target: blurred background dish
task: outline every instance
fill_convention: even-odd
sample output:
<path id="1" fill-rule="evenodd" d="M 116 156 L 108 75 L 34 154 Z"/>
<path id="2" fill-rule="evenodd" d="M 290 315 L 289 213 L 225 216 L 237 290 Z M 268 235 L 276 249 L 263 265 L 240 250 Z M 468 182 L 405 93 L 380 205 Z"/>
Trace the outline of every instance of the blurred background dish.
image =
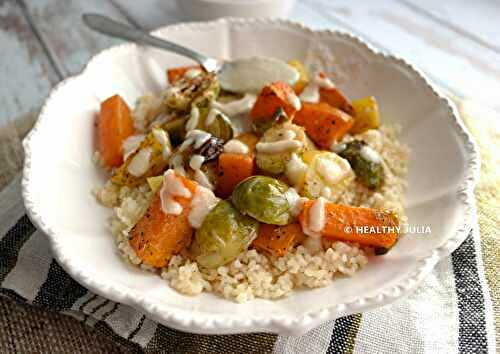
<path id="1" fill-rule="evenodd" d="M 295 0 L 177 0 L 177 5 L 187 20 L 211 20 L 223 17 L 286 17 L 294 6 Z"/>

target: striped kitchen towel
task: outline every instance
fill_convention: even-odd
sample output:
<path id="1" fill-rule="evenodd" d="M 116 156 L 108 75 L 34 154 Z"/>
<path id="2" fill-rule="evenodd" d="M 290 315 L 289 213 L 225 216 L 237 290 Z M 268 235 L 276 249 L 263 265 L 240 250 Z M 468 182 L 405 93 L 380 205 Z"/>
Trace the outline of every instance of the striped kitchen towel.
<path id="1" fill-rule="evenodd" d="M 34 227 L 26 215 L 21 199 L 20 176 L 18 175 L 0 193 L 0 294 L 24 302 L 67 314 L 110 335 L 117 340 L 151 352 L 198 353 L 333 353 L 341 352 L 382 353 L 495 353 L 496 349 L 493 308 L 488 285 L 492 283 L 488 276 L 495 273 L 488 272 L 483 263 L 479 226 L 475 223 L 466 241 L 452 254 L 441 261 L 433 272 L 416 291 L 405 298 L 379 309 L 345 317 L 326 323 L 301 337 L 290 337 L 267 334 L 251 334 L 220 336 L 198 335 L 180 332 L 156 323 L 130 307 L 113 302 L 97 295 L 86 289 L 69 277 L 53 258 L 45 235 Z M 16 148 L 4 139 L 0 146 L 0 181 L 11 175 L 16 163 Z M 498 223 L 495 229 L 490 227 L 489 232 L 498 232 Z M 498 294 L 498 288 L 493 288 L 493 294 Z M 497 257 L 493 266 L 499 266 Z M 485 213 L 480 209 L 479 217 Z M 492 183 L 498 186 L 498 179 Z M 499 198 L 492 205 L 498 205 Z"/>

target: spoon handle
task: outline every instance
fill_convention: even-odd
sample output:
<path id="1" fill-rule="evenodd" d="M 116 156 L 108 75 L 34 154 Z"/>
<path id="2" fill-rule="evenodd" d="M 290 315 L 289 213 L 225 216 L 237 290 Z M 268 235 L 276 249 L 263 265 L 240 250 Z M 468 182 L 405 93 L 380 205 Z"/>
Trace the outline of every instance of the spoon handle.
<path id="1" fill-rule="evenodd" d="M 137 29 L 98 14 L 84 14 L 82 18 L 85 24 L 92 29 L 100 33 L 138 43 L 160 48 L 189 58 L 197 62 L 201 65 L 208 71 L 215 71 L 218 69 L 218 65 L 217 61 L 202 54 L 180 45 L 151 35 L 143 30 Z"/>

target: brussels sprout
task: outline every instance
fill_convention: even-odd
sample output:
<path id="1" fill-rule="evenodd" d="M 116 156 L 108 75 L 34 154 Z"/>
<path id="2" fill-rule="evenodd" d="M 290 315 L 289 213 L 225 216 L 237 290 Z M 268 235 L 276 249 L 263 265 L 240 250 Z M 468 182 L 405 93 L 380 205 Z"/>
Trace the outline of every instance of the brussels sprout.
<path id="1" fill-rule="evenodd" d="M 362 140 L 354 140 L 347 143 L 338 144 L 335 148 L 339 155 L 347 160 L 351 166 L 359 181 L 368 188 L 374 190 L 379 189 L 384 180 L 384 173 L 381 159 L 377 152 Z"/>
<path id="2" fill-rule="evenodd" d="M 169 121 L 163 124 L 162 128 L 168 132 L 172 145 L 175 146 L 180 145 L 183 141 L 186 135 L 185 126 L 187 119 L 186 117 L 180 117 Z"/>
<path id="3" fill-rule="evenodd" d="M 291 222 L 292 218 L 292 207 L 289 193 L 287 193 L 289 187 L 284 183 L 274 178 L 263 176 L 251 176 L 238 184 L 232 194 L 232 200 L 236 208 L 243 214 L 251 216 L 261 222 L 269 224 L 280 225 L 285 225 Z"/>
<path id="4" fill-rule="evenodd" d="M 163 102 L 170 109 L 181 112 L 188 112 L 190 109 L 192 104 L 202 106 L 217 98 L 220 90 L 220 86 L 215 74 L 203 72 L 204 73 L 191 78 L 185 76 L 179 80 L 172 86 L 166 89 L 163 95 Z"/>
<path id="5" fill-rule="evenodd" d="M 256 159 L 256 163 L 259 168 L 264 171 L 273 174 L 280 174 L 285 172 L 287 163 L 288 163 L 293 153 L 300 155 L 306 148 L 309 143 L 303 127 L 288 122 L 275 125 L 266 131 L 259 142 L 266 143 L 272 143 L 288 139 L 287 135 L 292 134 L 293 138 L 288 140 L 298 141 L 299 143 L 296 148 L 286 150 L 275 153 L 268 153 L 261 150 L 257 149 Z"/>
<path id="6" fill-rule="evenodd" d="M 279 124 L 284 123 L 290 120 L 285 111 L 282 107 L 279 107 L 276 111 L 272 118 L 268 120 L 258 120 L 252 124 L 252 130 L 258 134 L 262 134 L 264 133 L 275 124 Z"/>
<path id="7" fill-rule="evenodd" d="M 205 107 L 200 108 L 200 118 L 198 126 L 197 128 L 208 132 L 214 136 L 224 141 L 229 141 L 235 135 L 235 131 L 230 119 L 223 113 L 217 110 Z M 212 122 L 209 126 L 206 126 L 207 119 L 211 114 L 215 115 Z"/>
<path id="8" fill-rule="evenodd" d="M 190 250 L 192 255 L 201 266 L 208 268 L 215 268 L 225 264 L 235 259 L 238 255 L 246 250 L 257 235 L 259 227 L 259 223 L 255 220 L 247 216 L 242 215 L 230 202 L 222 200 L 207 214 L 200 228 L 197 230 Z"/>

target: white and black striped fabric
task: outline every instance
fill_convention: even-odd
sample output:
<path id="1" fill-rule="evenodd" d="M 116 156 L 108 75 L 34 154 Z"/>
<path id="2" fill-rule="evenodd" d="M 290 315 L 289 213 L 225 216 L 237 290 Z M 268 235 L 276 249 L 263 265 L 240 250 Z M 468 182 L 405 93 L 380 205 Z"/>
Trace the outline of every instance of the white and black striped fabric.
<path id="1" fill-rule="evenodd" d="M 479 246 L 479 233 L 476 225 L 465 242 L 449 257 L 441 261 L 435 270 L 415 292 L 403 299 L 379 309 L 338 319 L 325 324 L 300 337 L 288 337 L 265 334 L 253 334 L 222 336 L 194 335 L 173 330 L 154 322 L 130 307 L 116 303 L 92 293 L 68 276 L 52 257 L 46 236 L 34 227 L 25 213 L 20 194 L 20 178 L 18 177 L 0 193 L 0 294 L 17 300 L 68 314 L 108 334 L 117 340 L 139 351 L 182 353 L 267 353 L 492 353 L 496 353 L 492 308 L 489 292 L 484 278 L 483 267 Z"/>

